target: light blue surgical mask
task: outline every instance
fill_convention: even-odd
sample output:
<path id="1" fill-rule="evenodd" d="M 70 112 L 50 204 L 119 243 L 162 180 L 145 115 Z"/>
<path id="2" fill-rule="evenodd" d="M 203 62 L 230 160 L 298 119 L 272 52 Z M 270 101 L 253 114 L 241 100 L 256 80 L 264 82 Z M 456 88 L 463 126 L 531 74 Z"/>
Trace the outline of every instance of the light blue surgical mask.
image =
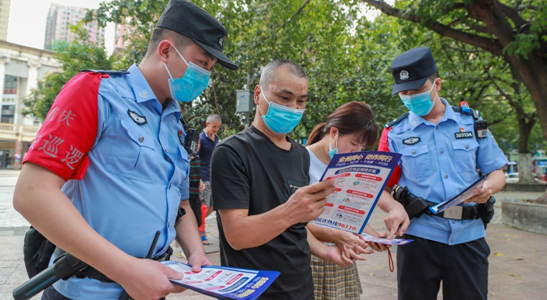
<path id="1" fill-rule="evenodd" d="M 200 67 L 192 62 L 188 63 L 176 48 L 171 43 L 171 45 L 186 64 L 187 68 L 182 78 L 173 78 L 166 64 L 164 64 L 170 78 L 168 80 L 172 99 L 184 102 L 190 102 L 199 96 L 206 88 L 209 82 L 211 72 Z"/>
<path id="2" fill-rule="evenodd" d="M 330 141 L 329 144 L 329 149 L 328 154 L 331 159 L 333 158 L 335 154 L 338 154 L 337 141 L 338 143 L 338 135 L 337 133 L 335 141 L 335 145 L 336 145 L 334 149 L 332 147 Z"/>
<path id="3" fill-rule="evenodd" d="M 267 99 L 263 89 L 260 87 L 265 100 L 268 103 L 269 107 L 266 115 L 264 115 L 260 109 L 260 106 L 257 106 L 260 112 L 262 118 L 265 124 L 274 132 L 278 134 L 283 134 L 290 133 L 297 126 L 301 119 L 305 110 L 306 109 L 295 109 L 278 104 L 273 102 L 269 102 Z"/>
<path id="4" fill-rule="evenodd" d="M 405 95 L 399 94 L 402 101 L 407 108 L 414 113 L 419 116 L 425 116 L 431 111 L 434 106 L 436 97 L 432 102 L 430 93 L 436 85 L 434 83 L 429 91 L 428 91 L 412 95 Z"/>

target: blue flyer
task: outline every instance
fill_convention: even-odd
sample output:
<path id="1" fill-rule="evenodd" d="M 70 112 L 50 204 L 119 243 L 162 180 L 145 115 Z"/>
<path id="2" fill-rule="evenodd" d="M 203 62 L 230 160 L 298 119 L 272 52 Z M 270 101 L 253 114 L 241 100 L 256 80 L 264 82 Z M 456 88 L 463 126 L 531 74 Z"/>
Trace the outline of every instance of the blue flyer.
<path id="1" fill-rule="evenodd" d="M 163 263 L 178 272 L 185 276 L 180 280 L 169 280 L 174 283 L 203 294 L 219 299 L 230 299 L 253 300 L 259 297 L 273 282 L 278 277 L 280 273 L 276 271 L 267 271 L 215 266 L 203 266 L 200 272 L 196 273 L 192 272 L 191 266 L 178 261 L 164 261 Z"/>
<path id="2" fill-rule="evenodd" d="M 328 196 L 324 212 L 311 223 L 361 234 L 390 176 L 401 158 L 401 154 L 388 152 L 374 151 L 335 154 L 324 173 L 321 180 L 333 179 L 335 183 L 335 192 Z"/>
<path id="3" fill-rule="evenodd" d="M 483 184 L 486 179 L 486 175 L 484 175 L 481 177 L 471 185 L 463 191 L 451 199 L 447 201 L 438 204 L 429 208 L 432 213 L 437 214 L 450 208 L 465 201 L 474 196 L 475 191 L 481 188 Z"/>

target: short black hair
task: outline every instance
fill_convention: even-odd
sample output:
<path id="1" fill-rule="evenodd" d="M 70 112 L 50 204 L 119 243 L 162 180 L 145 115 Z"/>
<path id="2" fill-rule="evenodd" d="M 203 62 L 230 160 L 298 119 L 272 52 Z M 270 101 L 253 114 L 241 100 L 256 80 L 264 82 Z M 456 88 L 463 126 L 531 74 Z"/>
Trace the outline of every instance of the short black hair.
<path id="1" fill-rule="evenodd" d="M 436 78 L 437 79 L 439 76 L 438 70 L 435 71 L 435 72 L 428 77 L 428 81 L 429 79 L 433 84 Z"/>
<path id="2" fill-rule="evenodd" d="M 178 33 L 171 30 L 160 27 L 155 27 L 152 34 L 148 47 L 146 55 L 152 54 L 151 53 L 156 50 L 160 42 L 168 38 L 172 39 L 174 44 L 178 49 L 179 51 L 183 50 L 188 46 L 194 43 L 192 39 L 184 35 Z"/>
<path id="3" fill-rule="evenodd" d="M 305 72 L 301 66 L 290 60 L 277 59 L 279 60 L 274 60 L 269 63 L 262 69 L 259 83 L 262 88 L 266 89 L 269 83 L 274 80 L 276 73 L 277 69 L 281 67 L 287 67 L 292 74 L 300 78 L 308 78 Z"/>

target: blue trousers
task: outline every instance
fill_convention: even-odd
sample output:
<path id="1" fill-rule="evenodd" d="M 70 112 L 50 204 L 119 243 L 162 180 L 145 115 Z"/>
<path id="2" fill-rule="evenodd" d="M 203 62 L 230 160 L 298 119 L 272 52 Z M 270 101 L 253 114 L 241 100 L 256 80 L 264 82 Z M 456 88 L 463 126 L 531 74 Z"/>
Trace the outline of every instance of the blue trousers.
<path id="1" fill-rule="evenodd" d="M 41 300 L 71 300 L 71 299 L 66 297 L 58 292 L 53 286 L 50 286 L 44 290 Z"/>
<path id="2" fill-rule="evenodd" d="M 71 299 L 66 297 L 58 292 L 53 286 L 50 286 L 44 290 L 41 300 L 73 300 Z M 165 300 L 165 298 L 161 298 L 160 300 Z"/>

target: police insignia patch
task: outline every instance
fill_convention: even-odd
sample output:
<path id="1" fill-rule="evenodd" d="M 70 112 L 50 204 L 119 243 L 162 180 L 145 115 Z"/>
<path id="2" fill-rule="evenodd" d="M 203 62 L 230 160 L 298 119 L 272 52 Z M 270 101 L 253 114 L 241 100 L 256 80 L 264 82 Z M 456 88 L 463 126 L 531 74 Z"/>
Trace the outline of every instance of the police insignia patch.
<path id="1" fill-rule="evenodd" d="M 133 121 L 137 124 L 139 125 L 143 125 L 147 123 L 146 117 L 144 116 L 142 116 L 135 112 L 130 110 L 128 110 L 128 114 Z"/>
<path id="2" fill-rule="evenodd" d="M 409 75 L 408 71 L 404 70 L 401 70 L 400 73 L 400 80 L 405 80 L 409 79 Z"/>
<path id="3" fill-rule="evenodd" d="M 419 142 L 420 142 L 420 138 L 418 137 L 410 137 L 408 138 L 404 140 L 403 139 L 403 144 L 408 145 L 413 145 Z"/>
<path id="4" fill-rule="evenodd" d="M 139 96 L 143 98 L 145 98 L 149 97 L 149 94 L 147 90 L 142 90 L 144 91 L 139 92 Z"/>
<path id="5" fill-rule="evenodd" d="M 454 133 L 456 139 L 462 139 L 469 138 L 473 138 L 473 133 L 469 131 L 467 132 L 458 132 Z"/>
<path id="6" fill-rule="evenodd" d="M 223 43 L 226 37 L 227 36 L 222 36 L 224 37 L 219 38 L 218 42 L 221 48 L 222 50 L 223 48 Z"/>

